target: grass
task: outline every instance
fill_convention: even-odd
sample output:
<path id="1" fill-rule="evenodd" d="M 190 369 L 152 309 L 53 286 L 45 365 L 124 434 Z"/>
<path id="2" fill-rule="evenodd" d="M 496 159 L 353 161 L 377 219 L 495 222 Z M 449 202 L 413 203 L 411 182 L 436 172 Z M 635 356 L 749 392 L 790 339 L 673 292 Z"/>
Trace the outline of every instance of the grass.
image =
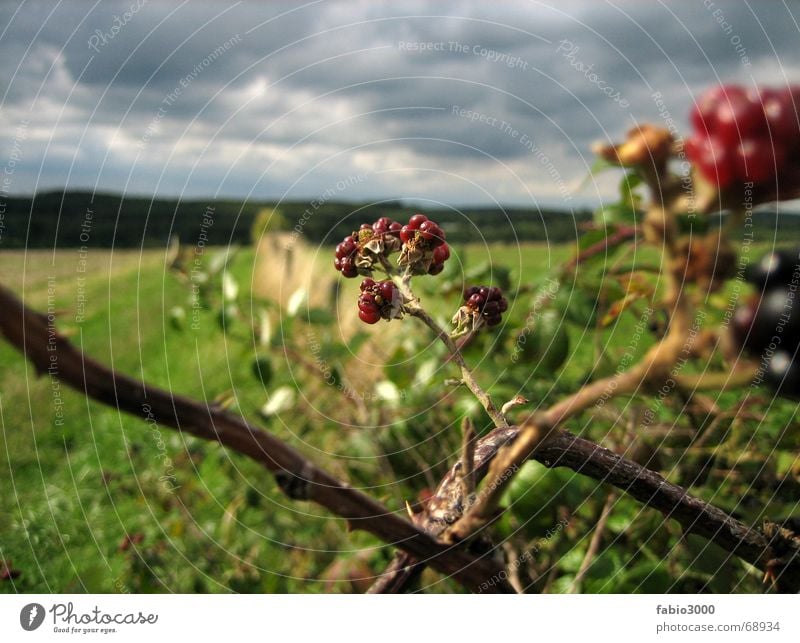
<path id="1" fill-rule="evenodd" d="M 167 268 L 163 251 L 127 252 L 106 251 L 8 252 L 0 253 L 0 278 L 37 310 L 57 312 L 58 328 L 93 357 L 151 384 L 210 403 L 219 403 L 260 422 L 318 462 L 400 511 L 451 464 L 459 442 L 454 426 L 471 402 L 465 394 L 426 383 L 455 374 L 440 370 L 441 352 L 423 332 L 412 333 L 413 320 L 387 337 L 382 326 L 368 329 L 341 321 L 352 314 L 356 280 L 345 281 L 331 318 L 309 324 L 279 316 L 277 298 L 284 307 L 292 291 L 302 286 L 312 290 L 312 306 L 324 310 L 332 279 L 328 253 L 302 248 L 295 255 L 290 287 L 281 289 L 281 261 L 260 262 L 254 249 L 242 249 L 229 268 L 240 288 L 237 309 L 220 318 L 220 289 L 211 290 L 212 307 L 192 310 L 189 287 Z M 23 358 L 6 343 L 0 343 L 0 516 L 0 556 L 22 574 L 0 584 L 2 592 L 319 592 L 360 590 L 391 555 L 391 549 L 360 533 L 348 533 L 344 523 L 315 506 L 286 501 L 260 466 L 223 449 L 89 401 L 46 377 L 37 378 Z M 467 356 L 471 363 L 481 365 L 480 378 L 498 399 L 522 390 L 547 398 L 571 390 L 590 370 L 613 369 L 635 330 L 633 315 L 598 336 L 574 324 L 570 328 L 572 358 L 561 372 L 530 372 L 531 366 L 507 367 L 507 351 L 514 338 L 511 331 L 486 336 Z M 691 556 L 677 534 L 660 529 L 660 518 L 632 503 L 615 512 L 616 546 L 598 559 L 615 569 L 646 557 L 641 567 L 629 569 L 630 587 L 611 582 L 599 563 L 597 575 L 588 574 L 586 588 L 666 591 L 675 572 L 651 574 L 648 566 L 661 565 L 662 553 Z M 474 272 L 483 283 L 507 279 L 513 288 L 541 279 L 575 250 L 569 246 L 469 246 L 456 253 L 454 267 Z M 598 484 L 584 484 L 577 495 L 583 498 L 564 536 L 548 544 L 552 560 L 564 562 L 551 591 L 569 588 L 572 561 L 579 561 L 604 496 Z M 461 281 L 444 274 L 440 280 L 420 278 L 418 292 L 441 319 L 449 316 L 459 296 L 440 290 L 458 291 Z M 297 403 L 279 415 L 258 420 L 257 412 L 277 387 L 297 389 Z M 255 342 L 250 313 L 262 307 L 270 313 L 273 339 L 269 350 Z M 356 391 L 348 401 L 318 375 L 319 362 L 329 366 Z M 271 354 L 275 373 L 267 389 L 251 372 L 255 354 Z M 515 328 L 523 326 L 535 292 L 523 289 L 508 316 Z M 390 380 L 399 398 L 375 393 Z M 555 513 L 536 523 L 542 533 L 556 522 Z M 586 429 L 602 436 L 609 426 L 599 421 Z M 312 331 L 320 346 L 318 356 L 306 346 Z M 513 515 L 500 530 L 520 530 Z M 686 574 L 695 583 L 709 575 L 699 571 Z M 453 585 L 438 583 L 434 591 L 453 591 Z M 793 422 L 788 405 L 776 408 Z M 643 256 L 636 261 L 653 263 L 657 257 Z M 678 590 L 693 591 L 696 585 L 680 585 Z M 175 308 L 185 311 L 182 323 Z"/>
<path id="2" fill-rule="evenodd" d="M 340 550 L 365 550 L 367 562 L 379 564 L 391 553 L 367 536 L 348 534 L 344 525 L 315 507 L 287 504 L 260 466 L 218 447 L 146 423 L 89 400 L 36 374 L 17 351 L 0 341 L 0 453 L 4 462 L 0 466 L 0 556 L 23 573 L 14 581 L 0 583 L 2 592 L 234 591 L 312 592 L 351 589 L 349 584 L 319 581 Z M 234 318 L 222 333 L 216 310 L 202 310 L 193 330 L 188 288 L 167 270 L 164 251 L 111 251 L 91 249 L 84 257 L 75 250 L 0 253 L 1 279 L 36 310 L 57 312 L 58 327 L 88 354 L 126 374 L 209 403 L 221 397 L 252 420 L 266 400 L 264 388 L 252 375 L 253 341 L 248 323 Z M 320 460 L 327 445 L 337 440 L 335 425 L 313 422 L 313 435 L 291 436 L 291 428 L 275 421 L 271 428 Z M 246 313 L 252 303 L 249 294 L 256 257 L 254 250 L 245 248 L 232 263 L 231 272 L 242 287 L 240 308 Z M 536 245 L 518 255 L 518 266 L 541 266 L 543 247 Z M 176 305 L 188 311 L 183 330 L 172 327 L 171 312 Z M 56 407 L 62 407 L 63 425 L 56 423 Z M 470 251 L 470 261 L 489 258 Z"/>

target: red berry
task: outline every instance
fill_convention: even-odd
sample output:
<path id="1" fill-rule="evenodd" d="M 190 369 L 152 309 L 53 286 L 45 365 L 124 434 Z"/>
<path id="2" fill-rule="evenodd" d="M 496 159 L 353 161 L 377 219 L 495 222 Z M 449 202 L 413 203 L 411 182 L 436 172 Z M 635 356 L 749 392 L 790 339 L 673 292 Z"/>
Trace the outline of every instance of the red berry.
<path id="1" fill-rule="evenodd" d="M 712 137 L 692 137 L 687 143 L 686 154 L 697 166 L 702 175 L 709 181 L 723 187 L 729 186 L 736 179 L 736 170 L 734 158 L 728 149 L 719 140 Z"/>
<path id="2" fill-rule="evenodd" d="M 400 238 L 403 243 L 408 243 L 415 235 L 415 230 L 408 226 L 403 226 L 399 234 Z"/>
<path id="3" fill-rule="evenodd" d="M 398 222 L 394 221 L 390 224 L 389 228 L 389 232 L 396 233 L 400 232 L 403 226 Z"/>
<path id="4" fill-rule="evenodd" d="M 750 136 L 763 134 L 766 127 L 766 120 L 760 99 L 757 94 L 750 93 L 740 87 L 733 87 L 727 88 L 726 99 L 721 100 L 716 113 L 716 125 L 713 133 L 720 138 L 723 143 L 730 146 L 736 145 L 740 141 Z"/>
<path id="5" fill-rule="evenodd" d="M 415 230 L 419 228 L 422 224 L 429 219 L 423 214 L 415 214 L 409 219 L 408 226 L 410 229 Z"/>
<path id="6" fill-rule="evenodd" d="M 390 218 L 386 217 L 382 217 L 372 224 L 372 228 L 374 232 L 379 234 L 387 231 L 392 222 Z"/>
<path id="7" fill-rule="evenodd" d="M 769 139 L 746 139 L 741 142 L 736 151 L 735 159 L 737 178 L 742 181 L 751 181 L 755 183 L 764 183 L 773 179 L 784 160 L 784 147 L 774 145 Z"/>
<path id="8" fill-rule="evenodd" d="M 763 108 L 769 128 L 769 132 L 773 140 L 794 141 L 799 137 L 800 131 L 791 92 L 790 90 L 777 91 L 768 89 L 761 92 Z"/>
<path id="9" fill-rule="evenodd" d="M 378 322 L 381 318 L 379 310 L 377 308 L 373 310 L 369 310 L 359 309 L 359 318 L 364 322 L 368 324 L 374 324 Z"/>
<path id="10" fill-rule="evenodd" d="M 436 275 L 442 272 L 445 266 L 441 263 L 431 263 L 431 264 L 428 270 L 428 274 L 432 275 Z"/>
<path id="11" fill-rule="evenodd" d="M 443 264 L 450 256 L 449 246 L 445 243 L 444 243 L 434 248 L 433 253 L 433 262 L 439 264 Z"/>
<path id="12" fill-rule="evenodd" d="M 373 287 L 376 283 L 373 279 L 369 278 L 365 278 L 362 282 L 360 286 L 360 289 L 362 292 Z"/>
<path id="13" fill-rule="evenodd" d="M 344 277 L 351 278 L 356 277 L 358 273 L 353 260 L 350 256 L 347 258 L 341 259 L 340 264 L 340 268 L 342 273 Z"/>
<path id="14" fill-rule="evenodd" d="M 396 288 L 393 282 L 387 280 L 379 283 L 378 285 L 379 293 L 386 303 L 391 303 L 393 299 L 395 288 Z"/>

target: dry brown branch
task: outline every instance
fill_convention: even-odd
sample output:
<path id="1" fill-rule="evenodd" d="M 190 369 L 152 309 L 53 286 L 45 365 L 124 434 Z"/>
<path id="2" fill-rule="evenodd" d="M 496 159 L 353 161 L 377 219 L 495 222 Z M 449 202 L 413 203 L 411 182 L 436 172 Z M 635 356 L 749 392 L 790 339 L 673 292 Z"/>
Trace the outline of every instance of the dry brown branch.
<path id="1" fill-rule="evenodd" d="M 800 551 L 790 543 L 781 530 L 773 529 L 765 531 L 749 527 L 723 511 L 691 495 L 683 488 L 667 481 L 662 476 L 616 454 L 606 448 L 562 430 L 554 432 L 532 457 L 549 468 L 563 466 L 617 488 L 646 505 L 662 512 L 665 518 L 677 521 L 686 532 L 701 536 L 774 577 L 780 591 L 800 591 Z M 446 475 L 429 504 L 429 509 L 415 521 L 431 533 L 438 534 L 460 517 L 457 510 L 461 505 L 459 487 L 452 469 Z M 486 473 L 489 464 L 500 448 L 516 439 L 521 427 L 513 426 L 502 429 L 496 429 L 480 440 L 476 448 L 475 470 L 480 477 Z M 380 579 L 382 586 L 401 592 L 404 586 L 388 569 Z M 405 557 L 403 568 L 416 569 L 413 557 Z"/>

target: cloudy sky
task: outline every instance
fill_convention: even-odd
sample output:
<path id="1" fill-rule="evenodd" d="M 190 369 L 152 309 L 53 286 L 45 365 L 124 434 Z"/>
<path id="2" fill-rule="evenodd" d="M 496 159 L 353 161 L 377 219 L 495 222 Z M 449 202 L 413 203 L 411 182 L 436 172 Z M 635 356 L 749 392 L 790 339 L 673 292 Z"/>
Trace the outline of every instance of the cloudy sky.
<path id="1" fill-rule="evenodd" d="M 704 87 L 720 81 L 750 84 L 800 81 L 798 3 L 707 0 L 691 2 L 434 2 L 317 1 L 305 3 L 105 1 L 3 3 L 0 7 L 0 162 L 5 168 L 4 192 L 18 194 L 63 187 L 191 197 L 312 198 L 333 190 L 339 198 L 349 200 L 400 198 L 449 204 L 574 205 L 597 201 L 610 195 L 610 180 L 582 182 L 591 163 L 591 142 L 617 139 L 635 123 L 674 117 L 683 130 L 692 100 Z M 665 98 L 660 108 L 652 96 L 657 91 Z"/>

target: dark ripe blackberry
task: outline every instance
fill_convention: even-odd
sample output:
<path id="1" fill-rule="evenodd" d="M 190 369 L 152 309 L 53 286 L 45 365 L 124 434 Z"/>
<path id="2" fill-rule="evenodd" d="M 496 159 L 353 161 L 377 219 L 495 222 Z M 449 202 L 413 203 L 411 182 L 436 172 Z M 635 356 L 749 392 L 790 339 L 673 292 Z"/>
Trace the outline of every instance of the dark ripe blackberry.
<path id="1" fill-rule="evenodd" d="M 765 380 L 779 395 L 795 400 L 800 400 L 800 362 L 793 352 L 785 351 L 781 350 L 774 353 L 768 362 L 765 374 Z"/>
<path id="2" fill-rule="evenodd" d="M 800 306 L 797 302 L 797 292 L 791 292 L 788 288 L 773 288 L 764 294 L 758 305 L 753 322 L 747 347 L 752 350 L 759 351 L 768 347 L 775 337 L 781 347 L 787 350 L 792 349 L 796 346 L 800 337 Z"/>
<path id="3" fill-rule="evenodd" d="M 464 295 L 465 305 L 473 314 L 482 316 L 487 325 L 491 327 L 500 323 L 502 314 L 508 309 L 508 302 L 502 295 L 502 290 L 496 287 L 475 286 L 464 289 Z"/>
<path id="4" fill-rule="evenodd" d="M 796 276 L 800 278 L 800 250 L 780 250 L 769 253 L 761 258 L 757 263 L 748 266 L 746 273 L 746 280 L 759 288 L 765 290 L 776 286 L 789 285 Z"/>

